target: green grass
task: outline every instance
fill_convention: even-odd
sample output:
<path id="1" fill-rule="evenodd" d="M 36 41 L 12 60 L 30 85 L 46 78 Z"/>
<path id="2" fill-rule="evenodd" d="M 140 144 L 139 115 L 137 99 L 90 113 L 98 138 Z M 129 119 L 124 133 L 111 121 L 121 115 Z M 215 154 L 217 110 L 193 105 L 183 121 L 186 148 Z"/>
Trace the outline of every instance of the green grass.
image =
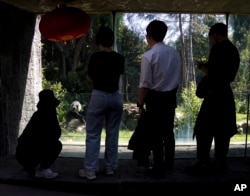
<path id="1" fill-rule="evenodd" d="M 250 134 L 247 135 L 247 138 L 246 138 L 246 134 L 238 134 L 234 135 L 231 139 L 231 142 L 242 143 L 242 144 L 245 143 L 246 139 L 248 140 L 247 141 L 249 144 L 250 140 Z"/>
<path id="2" fill-rule="evenodd" d="M 81 132 L 69 132 L 63 131 L 61 138 L 61 141 L 65 144 L 72 144 L 85 145 L 86 132 L 85 134 L 85 132 L 79 133 Z M 122 130 L 119 133 L 119 145 L 128 145 L 128 142 L 130 138 L 134 131 Z M 231 139 L 231 143 L 240 143 L 245 144 L 246 140 L 246 134 L 235 134 Z M 104 145 L 105 139 L 105 132 L 103 129 L 101 137 L 101 144 Z M 250 133 L 249 133 L 247 139 L 248 144 L 250 141 Z M 194 139 L 194 143 L 195 145 L 195 141 Z"/>
<path id="3" fill-rule="evenodd" d="M 63 130 L 62 132 L 61 141 L 65 144 L 72 144 L 85 145 L 86 134 L 85 132 L 81 132 L 69 131 L 62 129 Z M 119 145 L 128 145 L 128 142 L 130 138 L 133 133 L 133 130 L 120 130 L 119 135 Z M 244 144 L 246 141 L 246 135 L 244 134 L 237 134 L 231 138 L 231 142 L 240 143 Z M 237 114 L 236 117 L 238 122 L 242 121 L 246 121 L 247 116 L 245 115 L 247 114 Z M 101 144 L 104 145 L 105 141 L 105 130 L 102 131 L 101 140 Z M 250 142 L 250 133 L 249 133 L 247 138 L 247 142 Z"/>
<path id="4" fill-rule="evenodd" d="M 63 143 L 81 144 L 84 145 L 85 143 L 86 134 L 85 132 L 81 132 L 65 131 L 65 129 L 62 133 L 61 140 Z M 128 141 L 131 136 L 133 132 L 133 131 L 124 130 L 120 130 L 119 135 L 119 145 L 127 145 L 128 143 Z M 104 144 L 105 140 L 105 135 L 106 135 L 104 130 L 103 129 L 101 136 L 101 143 Z"/>
<path id="5" fill-rule="evenodd" d="M 247 117 L 247 115 L 245 114 L 241 114 L 237 113 L 236 116 L 236 118 L 237 122 L 242 121 L 246 121 Z"/>

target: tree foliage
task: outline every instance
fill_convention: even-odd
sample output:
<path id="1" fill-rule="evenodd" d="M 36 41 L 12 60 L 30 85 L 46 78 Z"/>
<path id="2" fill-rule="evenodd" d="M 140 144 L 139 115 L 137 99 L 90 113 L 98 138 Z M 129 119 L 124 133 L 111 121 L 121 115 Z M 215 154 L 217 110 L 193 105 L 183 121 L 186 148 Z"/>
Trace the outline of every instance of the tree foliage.
<path id="1" fill-rule="evenodd" d="M 70 93 L 90 93 L 91 87 L 89 83 L 85 80 L 88 60 L 89 56 L 98 49 L 95 43 L 95 34 L 101 26 L 108 26 L 114 29 L 116 37 L 115 45 L 114 49 L 121 53 L 125 56 L 125 72 L 121 82 L 122 90 L 125 102 L 135 102 L 137 98 L 138 87 L 139 83 L 140 62 L 142 54 L 149 48 L 145 40 L 145 29 L 147 24 L 152 20 L 157 19 L 164 20 L 167 24 L 169 28 L 165 42 L 179 50 L 182 55 L 183 63 L 183 78 L 181 90 L 185 89 L 192 90 L 193 86 L 188 86 L 199 81 L 203 74 L 196 68 L 195 61 L 206 61 L 209 53 L 209 44 L 208 33 L 210 26 L 217 22 L 222 22 L 226 23 L 226 15 L 200 14 L 166 14 L 144 13 L 120 13 L 122 14 L 113 13 L 111 14 L 95 14 L 91 15 L 91 26 L 87 34 L 76 40 L 65 43 L 57 43 L 45 40 L 42 40 L 43 45 L 42 50 L 43 64 L 45 79 L 53 83 L 59 82 L 66 91 Z M 235 81 L 232 86 L 235 93 L 245 93 L 249 88 L 250 70 L 250 34 L 249 36 L 250 23 L 249 16 L 243 16 L 229 15 L 229 37 L 240 51 L 241 63 L 240 68 Z M 240 100 L 236 103 L 242 103 Z"/>

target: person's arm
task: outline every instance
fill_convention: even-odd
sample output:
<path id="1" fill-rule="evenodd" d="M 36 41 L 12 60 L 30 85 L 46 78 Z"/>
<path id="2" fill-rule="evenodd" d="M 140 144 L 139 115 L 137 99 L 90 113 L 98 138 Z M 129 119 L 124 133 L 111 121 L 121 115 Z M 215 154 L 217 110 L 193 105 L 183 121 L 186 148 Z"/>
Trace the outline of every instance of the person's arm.
<path id="1" fill-rule="evenodd" d="M 151 68 L 150 63 L 147 58 L 146 59 L 143 55 L 141 62 L 141 69 L 140 78 L 139 91 L 139 95 L 138 99 L 137 106 L 139 109 L 139 114 L 141 114 L 145 102 L 145 98 L 147 94 L 150 89 L 149 86 L 151 86 L 152 76 L 152 72 Z"/>
<path id="2" fill-rule="evenodd" d="M 145 98 L 149 90 L 150 89 L 146 88 L 142 87 L 143 88 L 139 88 L 139 98 L 137 104 L 138 109 L 139 113 L 140 115 L 141 113 L 144 108 Z"/>

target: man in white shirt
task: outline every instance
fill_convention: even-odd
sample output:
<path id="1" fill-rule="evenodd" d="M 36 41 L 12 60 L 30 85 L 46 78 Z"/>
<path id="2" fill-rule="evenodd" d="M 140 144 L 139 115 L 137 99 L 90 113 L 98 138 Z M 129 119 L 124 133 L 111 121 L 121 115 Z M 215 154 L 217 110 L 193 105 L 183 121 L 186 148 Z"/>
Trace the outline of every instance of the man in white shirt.
<path id="1" fill-rule="evenodd" d="M 139 109 L 139 115 L 145 108 L 146 112 L 146 116 L 147 130 L 144 132 L 150 136 L 150 149 L 153 153 L 154 166 L 150 173 L 156 177 L 165 177 L 165 171 L 173 169 L 175 150 L 174 123 L 175 109 L 177 106 L 176 99 L 176 95 L 178 87 L 181 82 L 181 58 L 179 53 L 173 48 L 166 45 L 163 41 L 168 29 L 167 25 L 163 21 L 155 20 L 150 22 L 146 29 L 147 34 L 146 37 L 148 43 L 151 49 L 144 54 L 141 60 L 141 68 L 139 88 L 139 99 L 137 105 Z"/>

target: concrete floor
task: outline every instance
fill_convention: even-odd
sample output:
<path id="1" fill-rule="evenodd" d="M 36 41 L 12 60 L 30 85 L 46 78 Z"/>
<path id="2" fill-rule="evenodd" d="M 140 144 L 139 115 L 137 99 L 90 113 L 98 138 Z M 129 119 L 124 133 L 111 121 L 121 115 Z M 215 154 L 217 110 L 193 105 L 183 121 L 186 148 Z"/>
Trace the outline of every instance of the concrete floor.
<path id="1" fill-rule="evenodd" d="M 135 160 L 131 160 L 132 152 L 126 149 L 126 146 L 119 148 L 119 168 L 114 176 L 109 177 L 100 172 L 97 179 L 93 181 L 89 181 L 78 176 L 78 170 L 82 168 L 84 159 L 84 146 L 64 146 L 62 152 L 52 168 L 59 173 L 59 177 L 53 180 L 35 179 L 28 177 L 16 161 L 14 156 L 4 157 L 0 158 L 0 195 L 21 195 L 26 192 L 34 192 L 31 196 L 42 195 L 50 196 L 50 194 L 59 195 L 84 195 L 137 195 L 152 194 L 156 196 L 161 195 L 170 195 L 180 193 L 190 194 L 197 193 L 201 193 L 218 194 L 216 193 L 230 194 L 238 192 L 242 195 L 250 195 L 250 155 L 249 148 L 247 148 L 247 156 L 244 156 L 245 152 L 244 146 L 240 145 L 231 146 L 228 161 L 229 173 L 225 174 L 190 175 L 185 172 L 185 167 L 195 164 L 195 146 L 177 146 L 176 151 L 176 157 L 174 171 L 166 173 L 166 177 L 162 179 L 157 179 L 149 177 L 143 174 L 138 174 Z M 103 169 L 103 148 L 101 148 L 100 161 L 100 165 Z M 243 185 L 248 187 L 242 191 L 235 190 L 235 187 Z M 12 192 L 16 189 L 16 193 Z"/>

